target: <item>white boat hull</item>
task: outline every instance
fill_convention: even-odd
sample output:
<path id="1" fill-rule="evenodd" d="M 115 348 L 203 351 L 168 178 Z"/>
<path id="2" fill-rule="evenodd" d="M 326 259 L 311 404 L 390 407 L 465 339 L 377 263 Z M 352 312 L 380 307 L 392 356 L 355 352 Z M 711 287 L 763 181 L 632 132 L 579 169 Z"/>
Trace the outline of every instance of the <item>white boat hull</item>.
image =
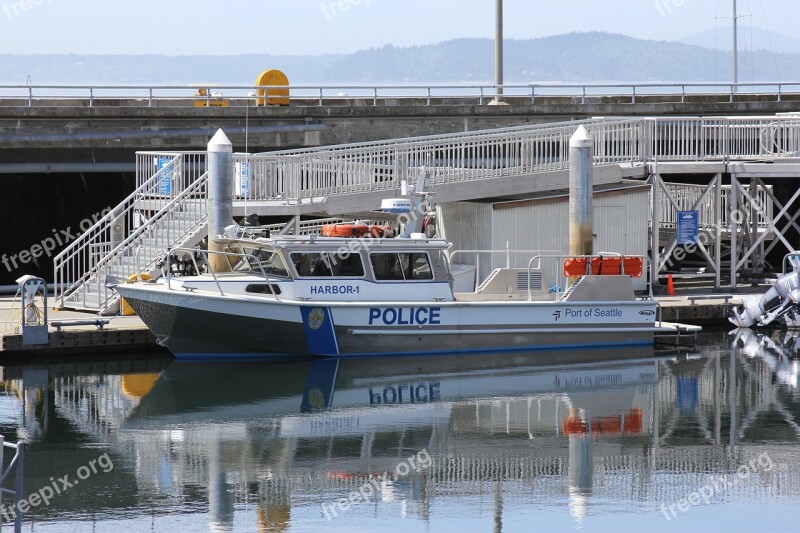
<path id="1" fill-rule="evenodd" d="M 190 359 L 260 357 L 276 355 L 359 356 L 382 354 L 405 355 L 441 353 L 524 351 L 546 348 L 580 348 L 653 344 L 656 327 L 656 302 L 649 300 L 610 302 L 444 302 L 396 303 L 308 302 L 211 295 L 130 285 L 119 287 L 120 292 L 164 345 L 178 357 Z"/>

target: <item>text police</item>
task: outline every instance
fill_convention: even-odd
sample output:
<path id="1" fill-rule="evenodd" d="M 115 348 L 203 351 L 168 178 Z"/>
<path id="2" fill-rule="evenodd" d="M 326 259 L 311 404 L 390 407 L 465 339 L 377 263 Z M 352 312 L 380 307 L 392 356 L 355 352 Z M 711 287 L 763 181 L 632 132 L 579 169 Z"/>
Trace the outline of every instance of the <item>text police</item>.
<path id="1" fill-rule="evenodd" d="M 369 326 L 378 323 L 389 326 L 396 325 L 441 325 L 441 308 L 420 307 L 420 308 L 410 307 L 412 308 L 371 308 L 369 314 Z"/>

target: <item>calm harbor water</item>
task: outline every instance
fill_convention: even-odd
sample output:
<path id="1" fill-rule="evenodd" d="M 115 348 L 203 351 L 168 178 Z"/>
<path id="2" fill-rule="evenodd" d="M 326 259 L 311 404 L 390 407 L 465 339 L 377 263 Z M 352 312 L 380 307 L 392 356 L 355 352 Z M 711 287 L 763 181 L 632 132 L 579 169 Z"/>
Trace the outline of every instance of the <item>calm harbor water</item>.
<path id="1" fill-rule="evenodd" d="M 25 463 L 25 493 L 48 497 L 25 515 L 25 532 L 335 531 L 460 532 L 473 531 L 798 531 L 800 515 L 800 395 L 798 388 L 800 339 L 780 332 L 770 334 L 707 332 L 695 351 L 680 353 L 638 349 L 487 356 L 304 361 L 291 363 L 184 364 L 166 361 L 65 364 L 33 367 L 4 367 L 0 413 L 0 435 L 29 442 Z"/>

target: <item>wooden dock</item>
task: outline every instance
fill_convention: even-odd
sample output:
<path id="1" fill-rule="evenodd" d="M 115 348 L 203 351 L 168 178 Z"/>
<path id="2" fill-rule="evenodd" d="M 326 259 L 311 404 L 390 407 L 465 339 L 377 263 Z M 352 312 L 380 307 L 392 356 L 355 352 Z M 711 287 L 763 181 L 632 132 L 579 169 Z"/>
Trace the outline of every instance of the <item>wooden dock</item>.
<path id="1" fill-rule="evenodd" d="M 49 334 L 49 345 L 27 346 L 23 344 L 21 334 L 5 322 L 19 316 L 19 310 L 12 307 L 14 300 L 12 296 L 0 297 L 0 358 L 5 359 L 20 356 L 53 356 L 60 355 L 69 356 L 90 354 L 143 353 L 165 350 L 158 345 L 155 337 L 138 317 L 100 317 L 95 314 L 67 310 L 57 311 L 52 309 L 48 309 L 48 320 L 51 325 Z M 93 322 L 98 320 L 103 329 L 96 325 L 69 326 L 70 322 Z M 64 324 L 59 331 L 52 325 L 55 321 Z"/>

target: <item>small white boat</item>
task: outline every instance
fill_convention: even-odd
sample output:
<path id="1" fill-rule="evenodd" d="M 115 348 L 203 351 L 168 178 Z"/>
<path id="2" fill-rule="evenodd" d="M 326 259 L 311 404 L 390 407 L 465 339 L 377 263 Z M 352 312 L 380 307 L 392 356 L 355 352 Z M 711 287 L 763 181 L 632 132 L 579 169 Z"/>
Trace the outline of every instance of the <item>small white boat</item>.
<path id="1" fill-rule="evenodd" d="M 640 258 L 568 258 L 564 263 L 566 275 L 584 269 L 565 293 L 550 293 L 553 280 L 545 280 L 540 258 L 532 258 L 528 268 L 497 268 L 474 293 L 455 294 L 448 255 L 450 243 L 416 234 L 411 238 L 384 238 L 382 228 L 370 227 L 357 236 L 345 237 L 276 236 L 271 238 L 234 237 L 216 240 L 224 252 L 185 251 L 208 258 L 210 253 L 223 255 L 231 267 L 193 276 L 177 277 L 168 275 L 156 281 L 118 285 L 117 290 L 165 346 L 180 359 L 215 359 L 295 355 L 335 356 L 398 355 L 478 352 L 527 351 L 534 349 L 640 345 L 653 345 L 655 334 L 693 333 L 701 328 L 657 323 L 657 302 L 651 297 L 637 298 L 627 268 L 638 263 L 639 272 L 647 261 Z M 347 233 L 329 229 L 328 234 Z"/>

